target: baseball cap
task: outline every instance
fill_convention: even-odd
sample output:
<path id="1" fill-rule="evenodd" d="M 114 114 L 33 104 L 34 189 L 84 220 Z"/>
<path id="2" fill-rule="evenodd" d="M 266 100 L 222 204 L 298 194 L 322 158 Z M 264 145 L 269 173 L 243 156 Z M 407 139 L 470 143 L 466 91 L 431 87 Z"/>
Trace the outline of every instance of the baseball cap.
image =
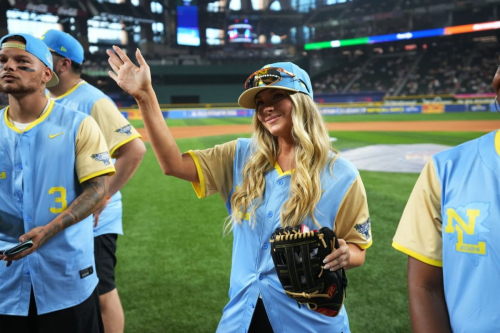
<path id="1" fill-rule="evenodd" d="M 245 83 L 245 90 L 240 96 L 238 100 L 239 105 L 245 108 L 251 109 L 255 109 L 255 96 L 264 89 L 272 88 L 304 93 L 313 99 L 313 92 L 309 76 L 306 71 L 305 71 L 298 66 L 290 62 L 278 62 L 266 65 L 259 70 L 255 72 L 249 77 Z"/>
<path id="2" fill-rule="evenodd" d="M 84 60 L 84 50 L 81 44 L 72 36 L 60 30 L 50 29 L 43 34 L 40 38 L 49 48 L 52 51 L 64 57 L 69 59 L 74 62 L 81 65 Z"/>
<path id="3" fill-rule="evenodd" d="M 38 58 L 42 63 L 46 66 L 51 69 L 53 75 L 51 80 L 46 83 L 46 87 L 52 87 L 58 84 L 59 80 L 57 76 L 53 71 L 53 63 L 52 56 L 48 48 L 41 40 L 34 37 L 30 35 L 22 33 L 13 33 L 5 36 L 0 39 L 0 49 L 5 48 L 18 48 L 24 50 Z M 20 44 L 16 43 L 12 43 L 8 42 L 4 43 L 4 40 L 8 38 L 14 36 L 18 36 L 23 38 L 25 42 L 25 45 Z"/>

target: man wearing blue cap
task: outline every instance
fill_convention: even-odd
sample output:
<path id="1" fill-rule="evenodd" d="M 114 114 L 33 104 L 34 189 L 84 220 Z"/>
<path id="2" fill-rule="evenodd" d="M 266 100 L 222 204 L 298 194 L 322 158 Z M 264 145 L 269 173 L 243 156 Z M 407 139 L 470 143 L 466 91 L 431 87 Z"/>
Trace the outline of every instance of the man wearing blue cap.
<path id="1" fill-rule="evenodd" d="M 92 221 L 90 215 L 104 204 L 109 186 L 109 177 L 114 171 L 106 144 L 97 124 L 91 117 L 56 104 L 45 96 L 45 87 L 57 84 L 58 78 L 53 72 L 52 56 L 44 43 L 30 35 L 22 34 L 11 34 L 0 39 L 0 90 L 9 95 L 9 106 L 0 111 L 0 251 L 0 257 L 7 265 L 0 269 L 1 286 L 0 292 L 0 327 L 3 332 L 103 332 L 97 293 L 97 277 L 95 273 Z M 18 242 L 25 243 L 24 250 L 12 251 Z"/>
<path id="2" fill-rule="evenodd" d="M 219 192 L 228 211 L 229 216 L 225 231 L 232 231 L 234 237 L 229 295 L 229 301 L 225 307 L 217 332 L 279 332 L 350 332 L 347 313 L 343 305 L 337 316 L 331 317 L 320 314 L 306 307 L 299 308 L 296 301 L 286 295 L 277 275 L 270 253 L 270 237 L 277 227 L 295 227 L 305 223 L 311 229 L 330 227 L 339 236 L 339 247 L 324 258 L 322 269 L 334 270 L 356 268 L 364 262 L 365 250 L 372 244 L 370 222 L 365 190 L 358 172 L 354 166 L 343 158 L 332 148 L 327 130 L 321 114 L 313 100 L 313 92 L 308 74 L 297 65 L 285 61 L 265 66 L 251 75 L 244 84 L 245 90 L 239 98 L 240 106 L 255 110 L 252 139 L 242 138 L 207 149 L 181 153 L 162 116 L 151 82 L 150 69 L 138 49 L 135 53 L 140 67 L 135 66 L 120 48 L 107 51 L 112 70 L 109 74 L 119 86 L 134 97 L 138 104 L 155 153 L 164 173 L 191 182 L 198 197 L 203 198 Z"/>
<path id="3" fill-rule="evenodd" d="M 84 50 L 80 43 L 72 36 L 59 30 L 49 30 L 40 37 L 52 52 L 54 63 L 54 70 L 60 79 L 58 84 L 48 88 L 51 96 L 56 102 L 89 115 L 95 119 L 104 135 L 112 158 L 116 158 L 115 163 L 116 173 L 110 180 L 109 201 L 106 207 L 94 214 L 95 222 L 94 235 L 95 239 L 95 257 L 97 273 L 99 280 L 98 290 L 104 326 L 107 333 L 121 333 L 124 329 L 124 316 L 122 307 L 115 283 L 116 248 L 118 234 L 123 235 L 122 220 L 122 206 L 120 189 L 124 186 L 133 175 L 137 169 L 145 152 L 145 147 L 140 135 L 122 115 L 112 100 L 98 89 L 84 81 L 80 77 L 84 60 Z"/>

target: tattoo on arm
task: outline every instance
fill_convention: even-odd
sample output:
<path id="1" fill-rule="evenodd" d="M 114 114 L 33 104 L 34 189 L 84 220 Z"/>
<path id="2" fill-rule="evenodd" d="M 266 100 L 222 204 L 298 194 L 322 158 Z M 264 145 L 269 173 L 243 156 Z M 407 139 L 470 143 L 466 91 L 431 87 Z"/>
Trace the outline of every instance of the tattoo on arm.
<path id="1" fill-rule="evenodd" d="M 103 175 L 88 180 L 82 183 L 83 193 L 75 199 L 71 205 L 60 215 L 60 219 L 57 219 L 53 226 L 49 227 L 40 243 L 42 244 L 49 239 L 62 230 L 78 222 L 87 217 L 99 208 L 103 203 L 103 201 L 107 194 L 109 187 L 109 175 Z"/>
<path id="2" fill-rule="evenodd" d="M 80 221 L 88 216 L 98 209 L 102 205 L 104 197 L 106 197 L 109 186 L 109 176 L 107 175 L 91 178 L 82 184 L 83 189 L 83 193 L 78 197 L 75 200 L 63 216 L 62 221 L 62 227 L 63 229 L 75 223 Z"/>

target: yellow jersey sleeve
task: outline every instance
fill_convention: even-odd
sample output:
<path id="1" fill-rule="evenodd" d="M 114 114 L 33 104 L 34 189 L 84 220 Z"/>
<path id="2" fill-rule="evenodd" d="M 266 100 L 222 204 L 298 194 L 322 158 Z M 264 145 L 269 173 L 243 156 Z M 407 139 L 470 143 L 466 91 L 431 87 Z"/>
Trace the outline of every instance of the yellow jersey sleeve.
<path id="1" fill-rule="evenodd" d="M 114 103 L 107 98 L 101 98 L 94 103 L 90 114 L 95 120 L 99 126 L 104 136 L 111 158 L 117 158 L 117 149 L 120 147 L 136 138 L 141 138 L 141 135 L 137 131 L 120 112 Z"/>
<path id="2" fill-rule="evenodd" d="M 89 179 L 106 174 L 113 175 L 115 171 L 106 143 L 98 125 L 92 117 L 86 117 L 81 123 L 77 133 L 76 144 L 76 172 L 80 183 L 82 183 Z"/>
<path id="3" fill-rule="evenodd" d="M 405 208 L 395 235 L 392 246 L 396 249 L 423 262 L 433 266 L 442 267 L 442 226 L 441 203 L 441 186 L 435 170 L 433 159 L 430 159 L 425 166 L 418 179 Z"/>
<path id="4" fill-rule="evenodd" d="M 336 218 L 334 230 L 338 237 L 345 240 L 348 243 L 352 243 L 358 245 L 361 249 L 366 249 L 371 246 L 372 240 L 371 225 L 366 192 L 362 181 L 359 174 L 345 195 L 343 200 L 340 205 Z"/>
<path id="5" fill-rule="evenodd" d="M 233 165 L 236 148 L 237 140 L 235 140 L 204 150 L 187 151 L 193 159 L 197 169 L 199 179 L 199 183 L 192 183 L 194 190 L 199 198 L 203 198 L 218 192 L 226 203 L 233 186 Z"/>

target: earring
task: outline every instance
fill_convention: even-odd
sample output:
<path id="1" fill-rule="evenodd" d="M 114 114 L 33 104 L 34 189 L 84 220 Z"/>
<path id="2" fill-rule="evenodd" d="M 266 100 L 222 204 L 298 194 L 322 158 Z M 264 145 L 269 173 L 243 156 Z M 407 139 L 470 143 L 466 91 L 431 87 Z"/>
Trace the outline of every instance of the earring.
<path id="1" fill-rule="evenodd" d="M 494 101 L 495 108 L 498 113 L 500 113 L 499 106 L 500 105 L 498 101 L 498 95 L 496 95 L 495 98 L 495 103 Z"/>

